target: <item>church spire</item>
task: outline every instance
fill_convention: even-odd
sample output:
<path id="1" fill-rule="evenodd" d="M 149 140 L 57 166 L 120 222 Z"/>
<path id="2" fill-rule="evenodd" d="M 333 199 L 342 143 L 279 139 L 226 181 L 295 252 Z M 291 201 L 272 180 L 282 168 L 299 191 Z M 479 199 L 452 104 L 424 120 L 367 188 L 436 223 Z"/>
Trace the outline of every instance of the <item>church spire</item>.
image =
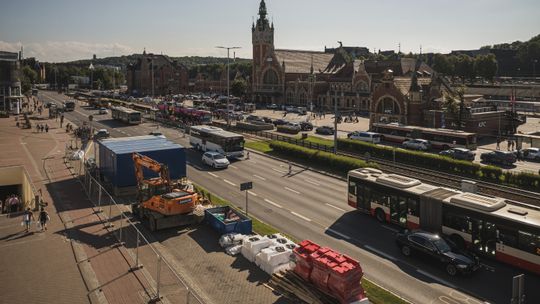
<path id="1" fill-rule="evenodd" d="M 259 8 L 259 15 L 261 18 L 262 19 L 266 19 L 267 12 L 266 7 L 266 5 L 264 1 L 265 0 L 261 0 Z"/>
<path id="2" fill-rule="evenodd" d="M 269 27 L 270 27 L 269 22 L 267 18 L 267 12 L 266 5 L 264 1 L 265 0 L 261 0 L 259 8 L 259 17 L 257 21 L 257 28 L 258 26 L 259 30 L 263 30 Z"/>

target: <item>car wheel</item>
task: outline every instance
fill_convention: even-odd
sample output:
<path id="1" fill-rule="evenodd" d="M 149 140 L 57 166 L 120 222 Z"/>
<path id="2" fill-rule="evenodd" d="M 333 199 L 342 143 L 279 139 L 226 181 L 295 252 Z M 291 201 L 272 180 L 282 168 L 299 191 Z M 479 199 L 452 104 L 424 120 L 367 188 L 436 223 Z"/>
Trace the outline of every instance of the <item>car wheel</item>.
<path id="1" fill-rule="evenodd" d="M 457 273 L 457 269 L 455 265 L 451 264 L 447 264 L 446 268 L 446 272 L 451 276 L 455 276 Z"/>
<path id="2" fill-rule="evenodd" d="M 386 217 L 384 211 L 381 209 L 377 209 L 376 212 L 376 218 L 379 222 L 384 223 L 386 222 Z"/>
<path id="3" fill-rule="evenodd" d="M 409 256 L 411 255 L 411 250 L 409 246 L 404 245 L 401 247 L 401 251 L 403 255 L 408 257 Z"/>

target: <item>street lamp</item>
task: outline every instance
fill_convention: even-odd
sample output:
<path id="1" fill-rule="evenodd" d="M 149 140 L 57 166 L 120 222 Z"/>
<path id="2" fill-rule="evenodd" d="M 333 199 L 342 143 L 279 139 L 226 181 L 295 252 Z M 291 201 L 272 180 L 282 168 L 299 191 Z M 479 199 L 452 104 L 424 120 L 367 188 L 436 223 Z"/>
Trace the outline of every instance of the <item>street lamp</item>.
<path id="1" fill-rule="evenodd" d="M 89 67 L 89 68 L 91 72 L 90 90 L 90 92 L 93 88 L 93 72 L 95 68 L 94 67 L 92 63 L 91 63 Z"/>
<path id="2" fill-rule="evenodd" d="M 232 47 L 216 46 L 216 48 L 225 49 L 227 49 L 227 115 L 226 117 L 227 127 L 230 127 L 229 110 L 229 99 L 230 95 L 229 76 L 229 66 L 230 50 L 233 49 L 239 49 L 242 47 L 238 47 L 236 46 Z"/>

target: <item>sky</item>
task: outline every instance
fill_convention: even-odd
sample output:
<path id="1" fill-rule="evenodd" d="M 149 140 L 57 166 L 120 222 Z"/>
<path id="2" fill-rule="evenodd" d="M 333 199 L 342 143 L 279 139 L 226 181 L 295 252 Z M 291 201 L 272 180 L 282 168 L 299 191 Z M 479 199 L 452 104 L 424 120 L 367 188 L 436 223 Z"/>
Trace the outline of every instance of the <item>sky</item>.
<path id="1" fill-rule="evenodd" d="M 258 12 L 259 0 L 155 0 L 151 1 L 129 0 L 0 0 L 0 50 L 16 51 L 23 45 L 25 57 L 36 57 L 39 61 L 60 62 L 91 58 L 94 53 L 98 58 L 141 53 L 146 48 L 147 52 L 160 53 L 172 56 L 207 56 L 226 57 L 226 50 L 214 48 L 218 46 L 238 46 L 242 48 L 236 51 L 236 57 L 252 58 L 251 39 L 251 25 Z M 269 19 L 275 23 L 275 49 L 295 49 L 323 51 L 325 47 L 336 47 L 341 40 L 344 46 L 362 46 L 374 50 L 397 50 L 400 44 L 402 52 L 418 53 L 422 45 L 422 52 L 447 52 L 460 49 L 477 49 L 481 46 L 518 40 L 525 41 L 540 33 L 540 0 L 376 0 L 266 0 Z"/>

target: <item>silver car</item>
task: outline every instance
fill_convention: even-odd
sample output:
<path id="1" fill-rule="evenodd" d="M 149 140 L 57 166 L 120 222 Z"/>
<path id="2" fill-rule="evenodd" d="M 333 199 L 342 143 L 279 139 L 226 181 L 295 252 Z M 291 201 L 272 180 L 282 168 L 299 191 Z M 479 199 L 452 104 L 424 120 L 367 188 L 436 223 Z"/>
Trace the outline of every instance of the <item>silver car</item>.
<path id="1" fill-rule="evenodd" d="M 429 150 L 431 146 L 430 142 L 428 140 L 420 139 L 408 139 L 410 140 L 405 140 L 402 144 L 404 148 L 416 150 L 425 151 Z"/>
<path id="2" fill-rule="evenodd" d="M 210 166 L 214 168 L 226 168 L 228 167 L 230 163 L 228 159 L 222 154 L 217 152 L 205 152 L 202 157 L 202 162 L 205 164 Z"/>

